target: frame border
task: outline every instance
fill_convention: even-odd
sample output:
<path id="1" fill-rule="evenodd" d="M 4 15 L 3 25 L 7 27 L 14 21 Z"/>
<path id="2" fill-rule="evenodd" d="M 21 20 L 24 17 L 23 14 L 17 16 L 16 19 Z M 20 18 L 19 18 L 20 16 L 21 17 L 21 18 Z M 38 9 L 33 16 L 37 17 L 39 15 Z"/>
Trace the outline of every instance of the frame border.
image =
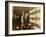
<path id="1" fill-rule="evenodd" d="M 13 36 L 24 35 L 32 35 L 41 34 L 45 34 L 45 3 L 37 2 L 28 2 L 16 1 L 5 1 L 5 36 Z M 12 2 L 16 3 L 14 2 L 19 3 L 24 3 L 31 4 L 29 3 L 34 4 L 42 4 L 43 6 L 43 32 L 41 33 L 33 33 L 21 34 L 13 34 L 9 35 L 8 32 L 8 2 Z"/>

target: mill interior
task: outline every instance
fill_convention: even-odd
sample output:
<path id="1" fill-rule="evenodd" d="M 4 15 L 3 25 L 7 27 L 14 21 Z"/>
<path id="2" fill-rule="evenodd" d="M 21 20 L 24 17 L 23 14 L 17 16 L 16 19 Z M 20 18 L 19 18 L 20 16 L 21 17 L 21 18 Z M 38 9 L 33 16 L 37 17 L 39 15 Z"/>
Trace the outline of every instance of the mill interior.
<path id="1" fill-rule="evenodd" d="M 14 6 L 13 9 L 13 13 L 12 26 L 12 30 L 28 30 L 29 29 L 30 30 L 38 28 L 39 30 L 40 26 L 40 7 L 18 7 Z"/>

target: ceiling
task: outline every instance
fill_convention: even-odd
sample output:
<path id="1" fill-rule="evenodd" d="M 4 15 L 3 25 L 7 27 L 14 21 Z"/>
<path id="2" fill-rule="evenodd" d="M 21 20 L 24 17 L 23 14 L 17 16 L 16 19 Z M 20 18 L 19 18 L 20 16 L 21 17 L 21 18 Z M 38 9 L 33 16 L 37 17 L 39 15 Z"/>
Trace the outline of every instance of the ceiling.
<path id="1" fill-rule="evenodd" d="M 23 10 L 25 14 L 27 12 L 28 14 L 29 10 L 34 9 L 31 7 L 18 7 L 14 6 L 13 8 L 14 14 L 16 14 L 18 16 L 22 16 L 22 15 Z"/>

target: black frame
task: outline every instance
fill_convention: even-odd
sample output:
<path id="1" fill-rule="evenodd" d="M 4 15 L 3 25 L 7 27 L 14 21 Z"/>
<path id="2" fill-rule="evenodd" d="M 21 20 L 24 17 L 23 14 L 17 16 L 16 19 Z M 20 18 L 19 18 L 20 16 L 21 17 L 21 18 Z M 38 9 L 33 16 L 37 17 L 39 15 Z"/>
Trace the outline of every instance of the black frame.
<path id="1" fill-rule="evenodd" d="M 28 2 L 16 1 L 5 1 L 5 36 L 14 36 L 18 35 L 16 36 L 21 35 L 29 35 L 40 34 L 45 34 L 45 3 L 35 2 Z M 34 33 L 22 34 L 15 34 L 9 35 L 8 32 L 8 2 L 15 2 L 20 3 L 24 3 L 31 4 L 29 3 L 34 4 L 42 4 L 43 6 L 43 25 L 44 23 L 43 29 L 43 33 Z"/>

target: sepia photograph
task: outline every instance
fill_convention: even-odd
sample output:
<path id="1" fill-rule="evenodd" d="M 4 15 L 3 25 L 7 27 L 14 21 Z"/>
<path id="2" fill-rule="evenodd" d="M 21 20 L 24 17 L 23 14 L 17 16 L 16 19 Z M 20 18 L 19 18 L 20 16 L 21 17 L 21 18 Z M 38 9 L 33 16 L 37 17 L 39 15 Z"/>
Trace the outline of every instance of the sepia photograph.
<path id="1" fill-rule="evenodd" d="M 44 9 L 45 11 L 44 7 L 44 3 L 40 3 L 32 2 L 19 2 L 15 1 L 15 2 L 6 1 L 5 6 L 5 11 L 6 9 L 5 14 L 6 18 L 5 16 L 6 19 L 5 24 L 6 24 L 5 27 L 5 32 L 6 30 L 5 35 L 14 35 L 12 36 L 17 35 L 21 35 L 30 34 L 28 35 L 37 34 L 44 34 L 45 31 L 43 30 L 45 30 L 44 25 L 45 27 L 44 20 L 44 16 L 45 18 L 44 13 L 45 13 Z M 7 30 L 8 30 L 8 31 L 7 32 Z"/>
<path id="2" fill-rule="evenodd" d="M 14 6 L 13 9 L 13 13 L 12 26 L 12 30 L 29 30 L 38 29 L 36 28 L 40 29 L 40 7 L 18 7 Z"/>

